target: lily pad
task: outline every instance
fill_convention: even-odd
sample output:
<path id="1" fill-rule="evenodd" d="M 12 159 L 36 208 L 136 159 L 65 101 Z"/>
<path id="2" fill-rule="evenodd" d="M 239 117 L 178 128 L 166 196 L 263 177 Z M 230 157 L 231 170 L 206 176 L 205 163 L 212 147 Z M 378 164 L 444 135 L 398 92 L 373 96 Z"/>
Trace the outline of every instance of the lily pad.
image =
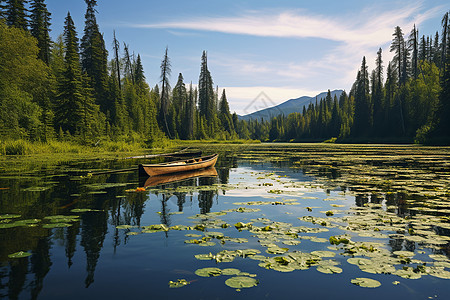
<path id="1" fill-rule="evenodd" d="M 72 209 L 71 212 L 74 213 L 78 213 L 93 212 L 99 212 L 103 210 L 89 209 Z"/>
<path id="2" fill-rule="evenodd" d="M 241 276 L 238 276 L 227 279 L 225 282 L 226 285 L 232 288 L 238 289 L 245 288 L 250 288 L 258 285 L 259 283 L 259 281 L 253 278 Z"/>
<path id="3" fill-rule="evenodd" d="M 408 251 L 394 251 L 393 254 L 399 256 L 408 257 L 412 257 L 416 254 L 414 252 Z"/>
<path id="4" fill-rule="evenodd" d="M 351 280 L 351 283 L 357 285 L 361 287 L 374 288 L 381 286 L 381 283 L 378 281 L 373 279 L 367 278 L 356 278 Z"/>
<path id="5" fill-rule="evenodd" d="M 439 254 L 431 254 L 428 256 L 434 260 L 441 261 L 449 261 L 449 258 L 447 256 Z"/>
<path id="6" fill-rule="evenodd" d="M 227 268 L 222 270 L 222 275 L 231 276 L 240 274 L 242 272 L 238 269 L 232 268 Z"/>
<path id="7" fill-rule="evenodd" d="M 174 282 L 175 281 L 169 281 L 169 288 L 178 288 L 183 287 L 190 284 L 190 282 L 189 282 L 184 279 L 178 279 L 178 280 Z"/>
<path id="8" fill-rule="evenodd" d="M 212 277 L 219 276 L 222 274 L 222 270 L 218 268 L 210 267 L 206 268 L 204 268 L 196 270 L 195 273 L 197 276 L 204 277 Z"/>
<path id="9" fill-rule="evenodd" d="M 117 228 L 115 229 L 127 229 L 136 228 L 136 226 L 128 225 L 119 225 L 115 227 Z"/>
<path id="10" fill-rule="evenodd" d="M 315 255 L 321 257 L 335 257 L 336 253 L 329 251 L 314 251 L 310 253 L 313 255 Z"/>
<path id="11" fill-rule="evenodd" d="M 27 252 L 21 251 L 8 255 L 8 258 L 24 258 L 32 255 L 32 254 Z"/>
<path id="12" fill-rule="evenodd" d="M 10 219 L 19 218 L 21 217 L 21 215 L 15 214 L 6 214 L 4 215 L 0 215 L 0 220 L 6 219 Z"/>
<path id="13" fill-rule="evenodd" d="M 325 266 L 319 265 L 316 270 L 322 273 L 329 274 L 338 274 L 343 272 L 344 271 L 340 268 L 335 266 Z"/>

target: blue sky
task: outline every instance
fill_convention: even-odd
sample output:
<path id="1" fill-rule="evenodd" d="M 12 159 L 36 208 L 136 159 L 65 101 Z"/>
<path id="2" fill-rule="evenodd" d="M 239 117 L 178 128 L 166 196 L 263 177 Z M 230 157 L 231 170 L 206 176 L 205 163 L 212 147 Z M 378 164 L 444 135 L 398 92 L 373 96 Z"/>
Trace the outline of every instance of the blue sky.
<path id="1" fill-rule="evenodd" d="M 302 96 L 313 96 L 328 89 L 350 89 L 354 81 L 363 56 L 368 60 L 369 68 L 373 68 L 377 50 L 382 47 L 385 66 L 392 57 L 389 48 L 395 26 L 400 26 L 407 37 L 414 23 L 419 29 L 419 34 L 434 35 L 437 30 L 441 31 L 440 22 L 443 15 L 450 7 L 447 0 L 415 0 L 341 1 L 331 0 L 297 1 L 290 0 L 272 1 L 265 0 L 227 1 L 220 0 L 198 1 L 98 0 L 97 19 L 108 49 L 112 53 L 113 29 L 119 41 L 129 44 L 130 50 L 141 55 L 147 80 L 151 87 L 159 82 L 160 71 L 159 66 L 167 45 L 172 65 L 171 85 L 175 85 L 179 73 L 183 74 L 186 83 L 197 84 L 200 68 L 200 60 L 203 49 L 208 52 L 208 66 L 215 84 L 226 91 L 231 110 L 241 114 L 249 113 L 255 110 L 248 106 L 262 91 L 276 104 Z M 80 37 L 83 33 L 86 6 L 84 0 L 46 0 L 47 6 L 52 15 L 52 35 L 53 39 L 63 32 L 64 19 L 69 10 L 74 20 Z"/>

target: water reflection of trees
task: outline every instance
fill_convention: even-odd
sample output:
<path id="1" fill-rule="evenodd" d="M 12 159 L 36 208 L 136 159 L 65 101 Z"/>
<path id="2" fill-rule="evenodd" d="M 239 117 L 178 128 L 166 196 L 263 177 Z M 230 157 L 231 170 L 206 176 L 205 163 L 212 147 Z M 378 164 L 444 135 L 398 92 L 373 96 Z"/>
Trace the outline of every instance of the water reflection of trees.
<path id="1" fill-rule="evenodd" d="M 12 185 L 13 189 L 1 200 L 5 205 L 0 213 L 8 213 L 20 212 L 23 219 L 30 218 L 41 218 L 54 214 L 70 215 L 73 208 L 89 208 L 103 211 L 82 213 L 79 221 L 73 223 L 70 227 L 58 229 L 45 229 L 40 226 L 33 228 L 15 228 L 0 230 L 0 238 L 3 242 L 0 248 L 0 261 L 5 262 L 0 268 L 0 297 L 7 297 L 11 299 L 16 299 L 25 292 L 30 294 L 26 298 L 37 299 L 44 286 L 44 279 L 53 265 L 61 263 L 61 261 L 52 261 L 51 252 L 54 244 L 63 245 L 68 269 L 74 264 L 73 258 L 77 251 L 83 250 L 86 258 L 86 267 L 85 288 L 91 286 L 95 279 L 95 273 L 108 232 L 108 224 L 115 228 L 111 235 L 114 249 L 127 242 L 129 236 L 118 231 L 115 226 L 126 224 L 140 226 L 146 203 L 149 199 L 149 193 L 125 193 L 126 187 L 117 187 L 102 189 L 103 193 L 94 193 L 90 190 L 85 188 L 85 184 L 99 183 L 134 182 L 136 174 L 129 173 L 95 177 L 89 181 L 81 180 L 73 180 L 69 177 L 59 177 L 60 182 L 55 187 L 39 193 L 21 193 L 24 184 L 16 182 Z M 156 197 L 161 200 L 161 223 L 171 226 L 170 213 L 167 203 L 171 197 L 176 198 L 178 211 L 182 212 L 187 201 L 192 203 L 194 194 L 190 192 L 165 193 L 161 192 Z M 218 177 L 196 178 L 160 187 L 162 190 L 179 186 L 210 186 L 217 183 L 227 183 L 229 179 L 229 168 L 220 168 Z M 199 189 L 197 198 L 200 213 L 210 212 L 218 193 L 217 190 L 203 190 Z M 21 250 L 31 250 L 33 256 L 17 260 L 8 260 L 7 255 Z M 26 185 L 39 185 L 38 181 Z M 23 235 L 23 239 L 16 238 Z"/>

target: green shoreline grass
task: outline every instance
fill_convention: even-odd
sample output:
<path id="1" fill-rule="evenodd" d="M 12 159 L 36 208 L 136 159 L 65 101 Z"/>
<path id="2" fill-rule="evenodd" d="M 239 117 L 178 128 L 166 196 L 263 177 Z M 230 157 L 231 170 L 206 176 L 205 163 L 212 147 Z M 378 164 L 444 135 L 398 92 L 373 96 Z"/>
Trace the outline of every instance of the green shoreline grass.
<path id="1" fill-rule="evenodd" d="M 161 149 L 175 148 L 181 146 L 191 145 L 220 144 L 251 144 L 260 143 L 260 141 L 248 140 L 165 140 L 160 143 L 156 143 L 154 147 L 148 146 L 144 143 L 120 141 L 102 141 L 94 146 L 81 145 L 75 142 L 63 141 L 35 142 L 20 139 L 18 140 L 12 140 L 0 141 L 0 156 L 11 155 L 24 155 L 43 154 L 66 153 L 80 154 L 87 153 L 102 153 L 106 152 L 111 153 L 142 153 Z"/>

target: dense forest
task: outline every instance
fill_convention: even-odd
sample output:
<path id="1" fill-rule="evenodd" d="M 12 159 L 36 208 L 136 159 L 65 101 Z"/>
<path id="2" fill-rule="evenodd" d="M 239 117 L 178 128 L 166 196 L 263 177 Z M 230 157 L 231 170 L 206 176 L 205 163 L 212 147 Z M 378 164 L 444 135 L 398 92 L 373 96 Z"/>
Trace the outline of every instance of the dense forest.
<path id="1" fill-rule="evenodd" d="M 208 68 L 207 51 L 202 52 L 198 85 L 186 84 L 180 72 L 175 87 L 171 88 L 171 66 L 168 46 L 163 52 L 160 71 L 160 80 L 152 89 L 146 81 L 140 55 L 132 52 L 126 43 L 118 41 L 114 31 L 114 46 L 110 56 L 96 20 L 97 0 L 85 0 L 87 6 L 83 34 L 80 40 L 69 11 L 62 34 L 53 42 L 50 37 L 51 14 L 47 8 L 44 0 L 7 0 L 0 3 L 0 140 L 19 139 L 45 142 L 53 140 L 71 141 L 92 146 L 102 140 L 146 141 L 149 146 L 166 139 L 252 139 L 264 141 L 315 141 L 368 142 L 408 142 L 450 144 L 450 32 L 447 11 L 442 20 L 442 32 L 432 36 L 420 36 L 415 25 L 406 39 L 400 27 L 395 27 L 390 51 L 396 54 L 385 70 L 381 47 L 378 52 L 375 71 L 369 72 L 365 57 L 349 94 L 345 92 L 339 97 L 319 99 L 301 112 L 268 120 L 239 121 L 237 115 L 230 113 L 226 92 L 215 86 Z"/>
<path id="2" fill-rule="evenodd" d="M 238 130 L 239 136 L 270 141 L 317 141 L 366 142 L 388 142 L 450 144 L 450 30 L 447 11 L 442 20 L 442 33 L 436 32 L 435 36 L 419 36 L 419 30 L 414 25 L 407 39 L 398 25 L 394 30 L 390 51 L 394 53 L 393 60 L 387 64 L 385 73 L 381 47 L 377 53 L 376 68 L 369 73 L 365 57 L 363 57 L 360 69 L 357 73 L 356 79 L 349 93 L 344 92 L 341 96 L 332 98 L 329 91 L 326 99 L 317 99 L 316 103 L 304 108 L 302 113 L 292 113 L 287 116 L 281 115 L 271 120 L 254 120 L 249 122 L 243 132 Z"/>
<path id="3" fill-rule="evenodd" d="M 193 87 L 191 82 L 187 87 L 180 72 L 174 88 L 170 85 L 171 65 L 167 47 L 162 56 L 160 82 L 151 89 L 146 81 L 140 55 L 131 52 L 129 45 L 119 42 L 114 32 L 114 45 L 110 60 L 103 37 L 96 20 L 97 0 L 85 0 L 87 5 L 83 36 L 79 39 L 70 11 L 66 16 L 63 32 L 54 42 L 50 38 L 51 13 L 47 9 L 44 0 L 21 1 L 17 0 L 0 1 L 0 125 L 0 139 L 25 139 L 33 141 L 68 140 L 90 145 L 102 139 L 144 140 L 151 144 L 165 138 L 194 139 L 205 139 L 209 138 L 230 139 L 238 138 L 232 123 L 237 122 L 237 116 L 230 113 L 225 90 L 219 95 L 218 87 L 214 88 L 212 77 L 208 69 L 206 51 L 202 53 L 198 87 Z"/>

